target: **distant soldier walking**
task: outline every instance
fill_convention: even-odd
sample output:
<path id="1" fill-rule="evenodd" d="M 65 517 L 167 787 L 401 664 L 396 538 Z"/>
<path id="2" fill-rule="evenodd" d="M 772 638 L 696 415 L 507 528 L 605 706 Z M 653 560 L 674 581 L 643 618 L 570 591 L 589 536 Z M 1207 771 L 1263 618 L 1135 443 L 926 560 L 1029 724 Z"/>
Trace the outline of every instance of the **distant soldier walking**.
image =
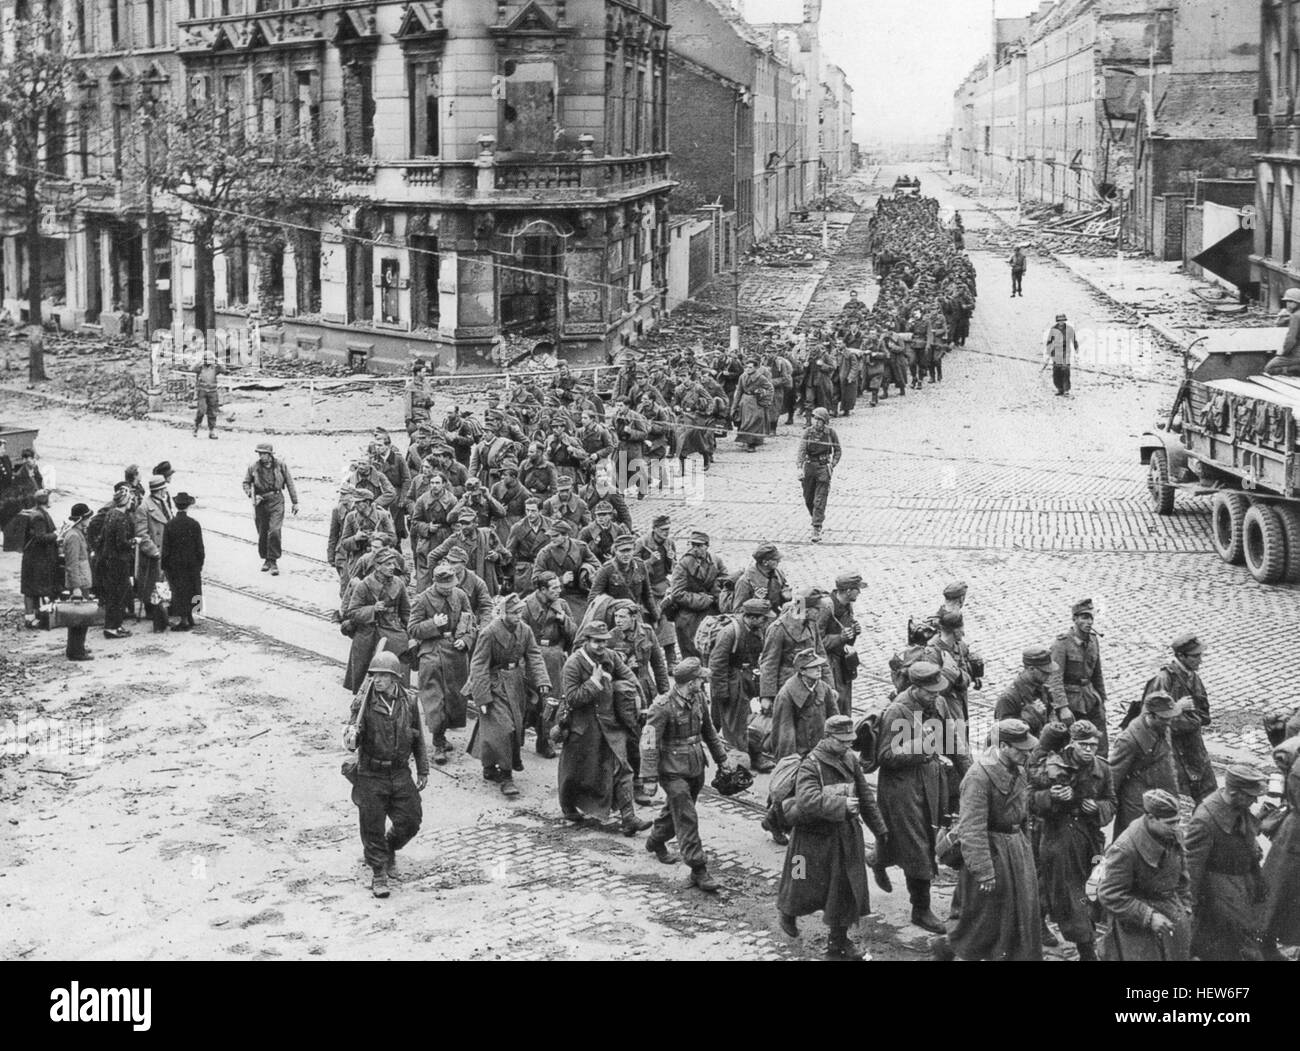
<path id="1" fill-rule="evenodd" d="M 1046 342 L 1046 362 L 1052 366 L 1052 376 L 1056 391 L 1056 396 L 1067 396 L 1071 389 L 1071 365 L 1073 356 L 1078 350 L 1079 345 L 1075 329 L 1068 324 L 1066 315 L 1062 313 L 1056 316 L 1055 324 L 1049 331 Z"/>
<path id="2" fill-rule="evenodd" d="M 299 509 L 298 497 L 289 469 L 282 459 L 275 456 L 271 443 L 259 443 L 256 447 L 258 459 L 247 469 L 243 483 L 245 494 L 253 500 L 254 516 L 258 534 L 258 551 L 263 560 L 262 571 L 279 575 L 278 562 L 282 554 L 281 533 L 284 516 L 284 490 L 288 492 L 293 514 L 297 516 Z"/>
<path id="3" fill-rule="evenodd" d="M 829 424 L 829 411 L 822 406 L 813 410 L 811 424 L 802 435 L 797 454 L 797 459 L 806 507 L 811 517 L 812 532 L 811 541 L 820 543 L 832 475 L 842 456 L 842 449 L 836 432 Z"/>
<path id="4" fill-rule="evenodd" d="M 216 418 L 220 407 L 217 377 L 225 371 L 224 366 L 217 362 L 212 351 L 205 351 L 201 362 L 195 366 L 196 408 L 193 430 L 193 437 L 198 436 L 200 426 L 206 416 L 210 440 L 216 440 Z"/>
<path id="5" fill-rule="evenodd" d="M 1011 274 L 1012 286 L 1011 297 L 1023 297 L 1022 284 L 1024 274 L 1027 268 L 1027 257 L 1024 251 L 1024 245 L 1017 245 L 1009 259 L 1009 263 Z"/>

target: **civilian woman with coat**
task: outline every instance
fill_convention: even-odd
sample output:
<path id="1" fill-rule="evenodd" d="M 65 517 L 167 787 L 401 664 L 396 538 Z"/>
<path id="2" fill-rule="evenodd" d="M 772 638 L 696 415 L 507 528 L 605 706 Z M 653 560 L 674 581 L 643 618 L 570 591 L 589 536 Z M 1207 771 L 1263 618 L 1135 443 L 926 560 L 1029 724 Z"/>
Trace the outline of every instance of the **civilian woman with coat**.
<path id="1" fill-rule="evenodd" d="M 64 586 L 74 600 L 89 599 L 92 585 L 92 577 L 86 529 L 93 513 L 87 504 L 79 503 L 73 506 L 68 523 L 64 530 L 61 538 L 64 566 Z M 85 646 L 88 624 L 69 625 L 67 629 L 66 658 L 73 661 L 83 661 L 94 659 Z M 87 605 L 86 610 L 92 610 L 94 605 Z"/>
<path id="2" fill-rule="evenodd" d="M 53 520 L 48 511 L 49 491 L 38 490 L 35 495 L 35 506 L 21 513 L 27 518 L 20 572 L 21 591 L 24 601 L 26 628 L 37 628 L 40 605 L 43 600 L 51 600 L 59 594 L 62 584 L 58 570 L 58 534 Z"/>
<path id="3" fill-rule="evenodd" d="M 174 497 L 175 516 L 164 526 L 161 549 L 161 566 L 169 583 L 172 597 L 170 611 L 180 618 L 173 630 L 188 631 L 194 627 L 193 615 L 201 593 L 201 574 L 205 559 L 205 552 L 201 526 L 189 516 L 188 509 L 196 502 L 190 494 L 182 492 Z"/>

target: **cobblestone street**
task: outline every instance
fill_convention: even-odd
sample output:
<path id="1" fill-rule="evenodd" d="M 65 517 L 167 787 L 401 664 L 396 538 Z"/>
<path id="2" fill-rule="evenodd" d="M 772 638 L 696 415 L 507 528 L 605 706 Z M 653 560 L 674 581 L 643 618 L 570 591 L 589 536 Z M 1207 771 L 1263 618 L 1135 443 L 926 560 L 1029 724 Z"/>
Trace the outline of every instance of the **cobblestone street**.
<path id="1" fill-rule="evenodd" d="M 303 514 L 285 527 L 285 576 L 259 575 L 241 477 L 256 438 L 236 432 L 213 444 L 156 423 L 130 423 L 23 402 L 22 418 L 39 427 L 43 465 L 57 473 L 56 519 L 76 500 L 98 501 L 127 464 L 170 458 L 206 532 L 209 624 L 195 637 L 137 635 L 68 672 L 60 661 L 61 634 L 23 636 L 25 672 L 10 709 L 87 710 L 109 697 L 105 762 L 54 768 L 54 781 L 30 775 L 37 757 L 0 768 L 4 817 L 25 837 L 4 847 L 11 900 L 0 955 L 40 958 L 110 955 L 252 957 L 627 958 L 723 959 L 813 957 L 825 947 L 825 928 L 808 920 L 799 943 L 778 932 L 772 896 L 784 853 L 758 827 L 765 778 L 739 799 L 702 796 L 703 835 L 725 889 L 715 900 L 687 889 L 684 868 L 657 866 L 638 840 L 562 823 L 555 797 L 555 765 L 526 753 L 520 801 L 502 801 L 463 750 L 468 731 L 451 734 L 457 755 L 424 792 L 425 827 L 403 854 L 404 876 L 389 903 L 373 903 L 366 886 L 337 743 L 348 700 L 339 682 L 348 643 L 326 617 L 337 601 L 337 576 L 323 561 L 331 495 L 356 438 L 305 433 L 275 439 L 298 477 Z M 980 295 L 969 344 L 944 360 L 944 381 L 833 421 L 845 450 L 832 490 L 823 544 L 812 545 L 795 469 L 796 423 L 749 455 L 726 442 L 712 471 L 688 475 L 680 489 L 631 504 L 639 530 L 667 510 L 680 546 L 689 528 L 705 528 L 728 567 L 741 568 L 761 541 L 779 544 L 792 585 L 829 585 L 839 571 L 862 572 L 863 671 L 855 689 L 855 708 L 870 711 L 888 698 L 887 658 L 902 646 L 908 616 L 932 613 L 948 580 L 968 581 L 966 638 L 988 663 L 983 693 L 971 694 L 976 736 L 983 734 L 992 700 L 1018 670 L 1020 650 L 1066 630 L 1072 602 L 1090 596 L 1097 604 L 1112 730 L 1181 631 L 1194 627 L 1208 646 L 1203 672 L 1215 717 L 1207 738 L 1215 759 L 1265 756 L 1260 716 L 1300 702 L 1292 677 L 1300 587 L 1264 587 L 1211 552 L 1206 500 L 1179 496 L 1179 514 L 1163 519 L 1150 510 L 1136 441 L 1172 400 L 1182 361 L 1147 341 L 1075 373 L 1072 398 L 1057 398 L 1041 365 L 1042 335 L 1059 311 L 1084 332 L 1133 334 L 1108 303 L 1061 265 L 1036 260 L 1020 299 L 1010 299 L 1004 258 L 975 249 Z M 814 269 L 752 267 L 742 274 L 741 307 L 808 323 L 834 316 L 854 287 L 870 303 L 876 292 L 862 249 L 867 213 L 859 213 L 835 259 Z M 899 879 L 891 896 L 872 889 L 873 908 L 860 941 L 879 959 L 919 959 L 926 950 Z M 942 176 L 922 170 L 927 192 L 962 210 L 975 241 L 986 218 L 944 189 Z M 376 395 L 374 421 L 402 430 L 395 402 Z M 868 203 L 899 173 L 886 167 L 875 185 L 848 184 Z M 9 581 L 17 580 L 17 555 L 3 555 Z M 84 879 L 85 895 L 69 897 L 72 881 Z"/>

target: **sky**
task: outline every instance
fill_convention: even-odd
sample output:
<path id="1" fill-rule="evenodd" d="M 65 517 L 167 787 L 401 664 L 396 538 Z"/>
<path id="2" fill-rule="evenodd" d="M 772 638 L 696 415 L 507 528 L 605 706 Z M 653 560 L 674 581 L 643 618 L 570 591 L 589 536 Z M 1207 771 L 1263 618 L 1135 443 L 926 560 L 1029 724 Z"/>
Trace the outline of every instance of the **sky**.
<path id="1" fill-rule="evenodd" d="M 953 93 L 966 74 L 991 48 L 991 0 L 823 0 L 821 35 L 824 55 L 844 69 L 854 90 L 855 140 L 904 139 L 940 134 L 951 127 Z M 804 0 L 739 0 L 745 18 L 752 23 L 801 20 Z M 1039 8 L 1038 0 L 996 0 L 997 17 L 1023 17 Z"/>

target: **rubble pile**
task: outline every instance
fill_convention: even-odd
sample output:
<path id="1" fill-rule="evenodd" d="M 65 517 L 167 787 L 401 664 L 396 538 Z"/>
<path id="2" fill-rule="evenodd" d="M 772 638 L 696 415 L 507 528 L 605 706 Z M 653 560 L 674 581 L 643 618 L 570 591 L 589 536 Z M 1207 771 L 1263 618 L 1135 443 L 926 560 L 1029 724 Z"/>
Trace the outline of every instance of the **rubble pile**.
<path id="1" fill-rule="evenodd" d="M 825 211 L 840 212 L 856 212 L 859 207 L 857 202 L 851 194 L 841 191 L 837 191 L 829 194 L 824 197 L 816 198 L 808 202 L 806 209 L 811 212 Z"/>
<path id="2" fill-rule="evenodd" d="M 818 259 L 826 258 L 828 253 L 823 249 L 819 233 L 780 233 L 750 247 L 745 254 L 746 260 L 760 266 L 775 267 L 812 267 Z M 831 239 L 831 252 L 838 248 L 838 240 L 834 235 Z M 839 232 L 842 237 L 843 227 L 839 227 Z"/>
<path id="3" fill-rule="evenodd" d="M 341 378 L 351 374 L 346 365 L 341 363 L 321 362 L 303 358 L 293 359 L 272 356 L 264 353 L 258 374 L 269 378 L 292 379 L 321 378 Z"/>

